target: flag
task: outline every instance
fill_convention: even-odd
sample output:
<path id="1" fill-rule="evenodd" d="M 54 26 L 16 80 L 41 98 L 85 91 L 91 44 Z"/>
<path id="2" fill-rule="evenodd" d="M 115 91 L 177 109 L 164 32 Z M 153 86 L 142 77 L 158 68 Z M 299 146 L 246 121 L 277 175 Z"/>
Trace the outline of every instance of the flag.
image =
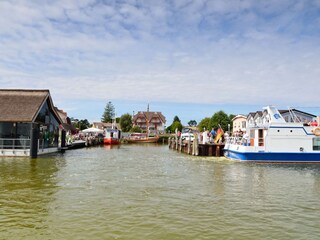
<path id="1" fill-rule="evenodd" d="M 214 142 L 217 143 L 218 143 L 219 139 L 221 138 L 224 133 L 223 129 L 220 127 L 222 126 L 220 126 L 217 131 L 216 137 Z"/>

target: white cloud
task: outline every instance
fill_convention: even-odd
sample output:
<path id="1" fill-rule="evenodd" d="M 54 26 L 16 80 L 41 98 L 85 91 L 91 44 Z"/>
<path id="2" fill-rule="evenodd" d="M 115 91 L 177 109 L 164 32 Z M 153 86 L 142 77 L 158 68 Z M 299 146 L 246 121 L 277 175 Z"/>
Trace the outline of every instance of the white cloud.
<path id="1" fill-rule="evenodd" d="M 206 103 L 240 103 L 244 104 L 261 103 L 283 103 L 298 102 L 302 104 L 311 104 L 319 100 L 318 94 L 311 90 L 313 85 L 317 85 L 319 73 L 319 31 L 314 23 L 319 23 L 315 8 L 320 8 L 317 1 L 302 4 L 298 1 L 270 1 L 261 3 L 256 1 L 206 1 L 202 0 L 152 1 L 130 1 L 107 4 L 93 1 L 58 1 L 53 3 L 26 1 L 1 1 L 0 6 L 0 85 L 4 88 L 49 88 L 60 101 L 74 99 L 120 99 L 131 101 L 139 101 L 150 100 L 167 102 Z M 315 18 L 304 17 L 309 14 Z"/>

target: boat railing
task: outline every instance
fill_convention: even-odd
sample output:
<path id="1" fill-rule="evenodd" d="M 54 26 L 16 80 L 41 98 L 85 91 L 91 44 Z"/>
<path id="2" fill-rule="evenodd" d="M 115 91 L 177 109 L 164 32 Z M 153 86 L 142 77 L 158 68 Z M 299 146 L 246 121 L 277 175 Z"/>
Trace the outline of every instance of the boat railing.
<path id="1" fill-rule="evenodd" d="M 43 139 L 38 139 L 38 150 L 43 150 L 49 148 L 54 148 L 58 147 L 58 142 L 50 142 Z M 74 142 L 74 141 L 75 140 L 71 141 Z"/>
<path id="2" fill-rule="evenodd" d="M 248 128 L 261 128 L 265 129 L 269 128 L 270 124 L 269 122 L 264 122 L 266 123 L 250 123 L 248 124 Z"/>
<path id="3" fill-rule="evenodd" d="M 243 137 L 238 136 L 234 137 L 228 137 L 227 141 L 226 139 L 226 144 L 241 145 L 249 146 L 249 142 L 250 143 L 248 139 L 247 139 Z"/>
<path id="4" fill-rule="evenodd" d="M 0 149 L 13 149 L 11 150 L 18 149 L 29 149 L 30 147 L 30 141 L 32 140 L 25 138 L 0 138 Z"/>

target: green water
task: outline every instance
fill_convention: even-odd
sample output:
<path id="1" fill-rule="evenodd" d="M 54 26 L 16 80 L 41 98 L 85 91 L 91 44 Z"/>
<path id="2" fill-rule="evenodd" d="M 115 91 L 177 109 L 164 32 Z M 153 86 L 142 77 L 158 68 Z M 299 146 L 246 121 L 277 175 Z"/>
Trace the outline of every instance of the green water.
<path id="1" fill-rule="evenodd" d="M 177 239 L 320 239 L 320 164 L 294 164 L 290 165 L 280 164 L 254 164 L 233 162 L 225 159 L 194 157 L 178 153 L 163 145 L 122 145 L 116 148 L 100 147 L 87 149 L 71 150 L 63 154 L 57 154 L 36 159 L 16 158 L 0 158 L 0 239 Z"/>

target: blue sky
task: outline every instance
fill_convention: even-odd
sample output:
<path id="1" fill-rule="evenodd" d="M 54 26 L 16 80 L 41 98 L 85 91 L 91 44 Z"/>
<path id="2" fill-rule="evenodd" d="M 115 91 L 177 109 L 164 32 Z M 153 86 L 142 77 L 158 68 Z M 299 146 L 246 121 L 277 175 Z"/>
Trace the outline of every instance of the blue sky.
<path id="1" fill-rule="evenodd" d="M 301 110 L 320 115 L 320 95 L 318 91 L 320 71 L 320 0 L 305 1 L 283 0 L 258 1 L 254 0 L 177 0 L 165 1 L 147 0 L 143 1 L 131 0 L 116 1 L 90 0 L 46 1 L 0 0 L 0 88 L 50 89 L 54 104 L 68 112 L 68 116 L 93 121 L 99 121 L 108 100 L 115 104 L 117 115 L 145 110 L 149 102 L 151 111 L 161 111 L 166 117 L 169 125 L 176 114 L 185 125 L 191 118 L 198 121 L 220 110 L 235 114 L 245 114 L 251 111 L 261 110 L 263 106 L 271 104 L 283 109 L 290 107 L 297 107 Z"/>

